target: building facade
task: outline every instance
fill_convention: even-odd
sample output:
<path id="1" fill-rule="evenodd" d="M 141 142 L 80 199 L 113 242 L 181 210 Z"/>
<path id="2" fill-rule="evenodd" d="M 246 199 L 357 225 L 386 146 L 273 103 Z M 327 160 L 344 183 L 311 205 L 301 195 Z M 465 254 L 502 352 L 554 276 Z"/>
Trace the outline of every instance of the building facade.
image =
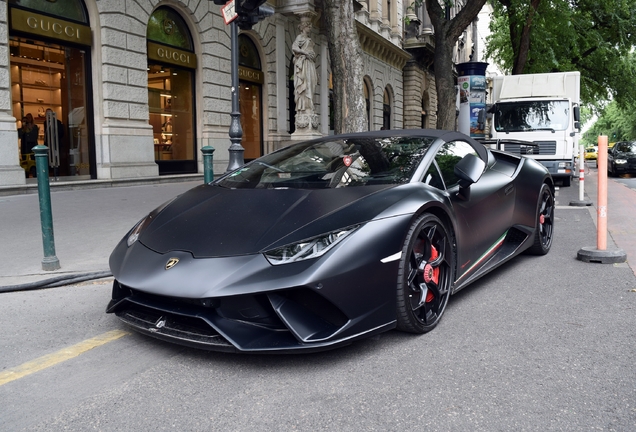
<path id="1" fill-rule="evenodd" d="M 50 162 L 60 179 L 105 179 L 150 178 L 162 175 L 200 173 L 203 167 L 200 149 L 204 146 L 214 146 L 214 173 L 222 173 L 227 169 L 231 104 L 230 33 L 217 4 L 205 0 L 10 0 L 0 3 L 0 186 L 22 186 L 32 174 L 23 154 L 35 143 L 48 145 L 51 155 Z M 245 160 L 253 159 L 288 144 L 294 139 L 293 46 L 302 19 L 310 18 L 313 24 L 310 36 L 315 45 L 317 80 L 314 101 L 321 135 L 333 133 L 330 126 L 331 76 L 321 0 L 269 0 L 276 13 L 239 35 L 239 95 Z M 363 93 L 367 100 L 368 129 L 434 127 L 436 102 L 430 38 L 432 30 L 424 8 L 411 8 L 413 1 L 369 0 L 354 2 L 365 67 Z M 405 32 L 404 17 L 410 12 L 412 27 Z M 56 121 L 58 134 L 46 133 Z"/>

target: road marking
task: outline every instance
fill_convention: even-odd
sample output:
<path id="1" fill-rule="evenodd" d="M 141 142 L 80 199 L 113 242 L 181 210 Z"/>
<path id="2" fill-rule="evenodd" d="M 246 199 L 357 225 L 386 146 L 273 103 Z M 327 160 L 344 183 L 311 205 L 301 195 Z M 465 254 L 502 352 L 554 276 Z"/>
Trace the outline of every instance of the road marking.
<path id="1" fill-rule="evenodd" d="M 47 368 L 80 355 L 89 350 L 120 338 L 131 333 L 121 330 L 113 330 L 58 351 L 41 357 L 13 368 L 0 372 L 0 386 Z"/>

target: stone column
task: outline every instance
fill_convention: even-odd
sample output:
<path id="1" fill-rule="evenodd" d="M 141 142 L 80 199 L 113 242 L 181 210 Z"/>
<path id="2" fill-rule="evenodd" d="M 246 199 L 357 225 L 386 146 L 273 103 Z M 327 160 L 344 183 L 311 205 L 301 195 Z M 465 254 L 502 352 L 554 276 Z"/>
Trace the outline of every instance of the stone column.
<path id="1" fill-rule="evenodd" d="M 16 120 L 12 113 L 12 97 L 10 89 L 11 84 L 10 71 L 10 60 L 8 42 L 8 23 L 7 2 L 1 2 L 0 5 L 0 186 L 17 186 L 25 184 L 25 171 L 20 167 L 19 160 L 18 141 L 16 124 Z"/>

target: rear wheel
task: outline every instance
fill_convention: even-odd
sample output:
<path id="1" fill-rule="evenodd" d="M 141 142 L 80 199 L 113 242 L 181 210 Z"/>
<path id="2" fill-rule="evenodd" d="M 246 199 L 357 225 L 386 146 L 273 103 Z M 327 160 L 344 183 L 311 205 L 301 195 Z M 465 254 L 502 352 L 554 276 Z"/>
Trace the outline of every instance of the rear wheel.
<path id="1" fill-rule="evenodd" d="M 554 197 L 550 188 L 547 184 L 543 184 L 540 191 L 537 215 L 537 219 L 533 246 L 529 250 L 530 254 L 540 255 L 544 255 L 548 253 L 552 244 L 554 225 L 553 227 L 554 217 Z"/>
<path id="2" fill-rule="evenodd" d="M 415 333 L 424 333 L 433 329 L 439 322 L 446 307 L 450 294 L 454 269 L 454 254 L 452 238 L 448 230 L 439 218 L 431 214 L 424 214 L 410 228 L 403 247 L 398 274 L 397 305 L 397 326 L 399 330 Z"/>

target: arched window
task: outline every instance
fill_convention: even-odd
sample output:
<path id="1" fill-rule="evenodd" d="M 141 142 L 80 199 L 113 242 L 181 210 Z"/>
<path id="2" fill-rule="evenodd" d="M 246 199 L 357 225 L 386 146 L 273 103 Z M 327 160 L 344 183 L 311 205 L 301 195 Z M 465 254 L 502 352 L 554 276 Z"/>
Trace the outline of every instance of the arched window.
<path id="1" fill-rule="evenodd" d="M 242 145 L 244 149 L 244 160 L 251 160 L 259 157 L 263 155 L 262 123 L 262 85 L 264 81 L 264 75 L 262 71 L 260 56 L 256 46 L 250 37 L 244 34 L 240 34 L 238 39 L 239 51 L 239 101 L 241 116 L 241 124 L 243 131 Z"/>
<path id="2" fill-rule="evenodd" d="M 368 77 L 364 77 L 363 82 L 363 90 L 365 102 L 366 114 L 367 120 L 368 130 L 372 130 L 372 115 L 373 109 L 372 105 L 373 101 L 372 85 Z"/>
<path id="3" fill-rule="evenodd" d="M 50 164 L 56 177 L 96 178 L 95 138 L 93 127 L 92 94 L 90 48 L 92 44 L 92 35 L 87 11 L 82 0 L 68 0 L 53 2 L 38 0 L 9 0 L 10 25 L 9 32 L 10 73 L 13 115 L 16 119 L 22 160 L 26 161 L 33 146 L 40 144 L 48 145 L 51 157 Z M 27 171 L 27 176 L 34 174 Z"/>
<path id="4" fill-rule="evenodd" d="M 384 89 L 383 102 L 383 124 L 382 128 L 386 130 L 391 129 L 392 117 L 392 96 L 390 91 L 388 87 Z"/>
<path id="5" fill-rule="evenodd" d="M 21 8 L 37 11 L 46 15 L 54 16 L 62 18 L 66 20 L 73 21 L 80 23 L 88 24 L 88 17 L 85 6 L 82 0 L 47 1 L 37 0 L 9 0 L 9 4 L 17 6 Z"/>
<path id="6" fill-rule="evenodd" d="M 170 7 L 163 6 L 156 9 L 150 17 L 147 28 L 148 50 L 148 78 L 149 122 L 153 129 L 155 156 L 161 174 L 193 173 L 197 171 L 196 154 L 196 140 L 194 94 L 194 74 L 196 66 L 196 56 L 193 51 L 192 38 L 185 22 L 178 12 Z"/>

